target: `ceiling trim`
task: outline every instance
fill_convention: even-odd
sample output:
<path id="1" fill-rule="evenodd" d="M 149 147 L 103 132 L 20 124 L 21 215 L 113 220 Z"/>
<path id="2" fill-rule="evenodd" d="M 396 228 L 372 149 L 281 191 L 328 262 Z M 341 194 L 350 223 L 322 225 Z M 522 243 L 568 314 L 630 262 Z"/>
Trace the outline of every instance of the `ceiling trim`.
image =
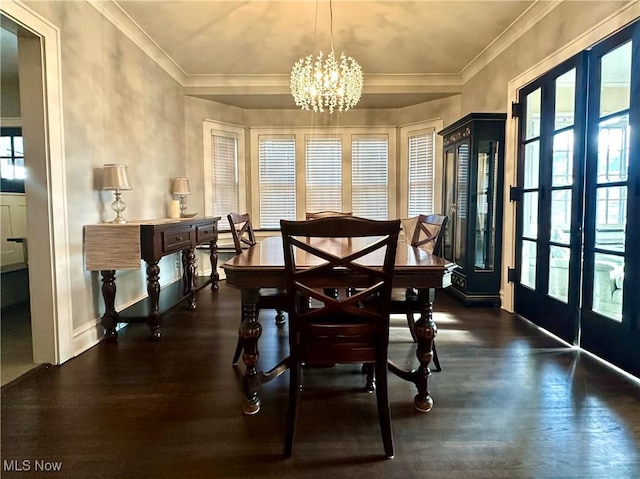
<path id="1" fill-rule="evenodd" d="M 460 73 L 464 84 L 499 56 L 503 52 L 565 1 L 566 0 L 556 0 L 546 1 L 537 0 L 524 12 L 503 32 L 490 44 L 464 67 Z"/>
<path id="2" fill-rule="evenodd" d="M 268 94 L 289 93 L 289 85 L 290 77 L 286 75 L 186 75 L 183 85 L 186 92 L 192 94 L 242 94 L 257 93 Z M 387 75 L 371 74 L 366 76 L 366 81 L 364 87 L 364 93 L 369 94 L 399 93 L 461 93 L 463 84 L 460 74 Z"/>
<path id="3" fill-rule="evenodd" d="M 268 94 L 289 91 L 289 75 L 206 75 L 188 74 L 113 0 L 106 1 L 96 0 L 85 0 L 99 13 L 119 30 L 170 75 L 175 81 L 192 92 L 221 94 L 258 93 Z M 410 74 L 378 75 L 372 74 L 366 75 L 364 93 L 390 93 L 419 92 L 446 91 L 458 94 L 464 84 L 557 7 L 566 0 L 537 0 L 531 6 L 488 46 L 472 60 L 458 74 L 428 74 L 418 75 Z"/>
<path id="4" fill-rule="evenodd" d="M 167 53 L 113 0 L 108 1 L 92 0 L 86 0 L 93 8 L 112 24 L 160 66 L 168 74 L 181 85 L 183 84 L 187 75 L 184 71 Z"/>

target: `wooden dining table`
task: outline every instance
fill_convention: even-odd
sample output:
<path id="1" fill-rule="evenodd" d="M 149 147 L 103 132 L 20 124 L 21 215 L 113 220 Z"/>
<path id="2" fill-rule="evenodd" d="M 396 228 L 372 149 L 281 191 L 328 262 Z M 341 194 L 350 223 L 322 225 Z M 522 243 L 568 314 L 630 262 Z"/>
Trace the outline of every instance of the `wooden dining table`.
<path id="1" fill-rule="evenodd" d="M 268 371 L 258 371 L 259 352 L 258 345 L 262 330 L 258 317 L 257 303 L 260 288 L 285 288 L 284 258 L 281 236 L 268 237 L 222 264 L 228 286 L 241 289 L 241 322 L 239 334 L 243 351 L 242 358 L 245 365 L 243 380 L 244 399 L 243 412 L 248 415 L 258 413 L 261 404 L 259 394 L 260 385 L 277 377 L 288 369 L 287 358 Z M 433 304 L 436 288 L 442 288 L 451 284 L 451 274 L 455 264 L 402 241 L 398 242 L 393 279 L 393 288 L 416 288 L 422 305 L 420 317 L 415 323 L 414 328 L 417 345 L 416 354 L 419 367 L 407 371 L 392 361 L 388 362 L 388 370 L 400 377 L 415 384 L 418 392 L 414 398 L 414 406 L 418 411 L 427 412 L 433 407 L 433 401 L 428 389 L 429 365 L 433 358 L 433 343 L 438 330 L 433 318 Z M 323 247 L 342 257 L 365 246 L 360 238 L 327 238 Z M 362 262 L 369 266 L 382 266 L 382 256 L 372 254 L 363 257 Z M 296 266 L 301 268 L 313 266 L 301 251 L 297 251 Z M 349 278 L 345 278 L 345 286 L 349 286 Z"/>

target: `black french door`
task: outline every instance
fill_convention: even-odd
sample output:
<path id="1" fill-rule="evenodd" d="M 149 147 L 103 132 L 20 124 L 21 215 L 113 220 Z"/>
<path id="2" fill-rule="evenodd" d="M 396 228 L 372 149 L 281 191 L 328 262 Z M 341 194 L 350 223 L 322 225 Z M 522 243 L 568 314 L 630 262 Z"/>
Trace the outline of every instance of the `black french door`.
<path id="1" fill-rule="evenodd" d="M 618 34 L 595 46 L 590 53 L 589 77 L 588 88 L 589 92 L 586 170 L 585 232 L 583 297 L 581 313 L 581 346 L 640 377 L 640 300 L 638 296 L 640 290 L 640 20 Z"/>
<path id="2" fill-rule="evenodd" d="M 520 273 L 515 289 L 515 307 L 517 312 L 572 344 L 577 344 L 581 260 L 584 156 L 584 120 L 586 101 L 585 89 L 577 87 L 584 83 L 586 57 L 583 53 L 560 65 L 520 92 L 520 102 L 523 108 L 519 124 L 519 145 L 517 224 L 517 269 Z"/>
<path id="3" fill-rule="evenodd" d="M 516 256 L 515 311 L 570 343 L 578 345 L 640 377 L 639 301 L 633 297 L 640 289 L 640 205 L 640 135 L 630 133 L 640 131 L 640 22 L 636 22 L 619 33 L 563 63 L 520 91 L 521 114 L 519 120 L 518 184 L 512 196 L 516 202 Z"/>

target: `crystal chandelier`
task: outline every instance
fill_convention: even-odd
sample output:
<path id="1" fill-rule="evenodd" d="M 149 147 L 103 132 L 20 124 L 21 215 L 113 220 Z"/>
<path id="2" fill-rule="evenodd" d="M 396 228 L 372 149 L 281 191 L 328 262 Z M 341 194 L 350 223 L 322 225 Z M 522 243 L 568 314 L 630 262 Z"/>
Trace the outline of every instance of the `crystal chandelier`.
<path id="1" fill-rule="evenodd" d="M 336 109 L 340 112 L 346 111 L 355 106 L 361 97 L 363 86 L 363 75 L 361 67 L 353 58 L 341 53 L 339 60 L 335 57 L 333 45 L 332 4 L 330 0 L 330 26 L 331 52 L 325 56 L 321 50 L 317 56 L 311 55 L 301 58 L 294 64 L 290 78 L 290 89 L 296 104 L 304 110 L 313 110 L 318 113 L 327 110 L 332 114 Z M 316 10 L 316 30 L 317 28 L 318 5 L 317 1 Z"/>

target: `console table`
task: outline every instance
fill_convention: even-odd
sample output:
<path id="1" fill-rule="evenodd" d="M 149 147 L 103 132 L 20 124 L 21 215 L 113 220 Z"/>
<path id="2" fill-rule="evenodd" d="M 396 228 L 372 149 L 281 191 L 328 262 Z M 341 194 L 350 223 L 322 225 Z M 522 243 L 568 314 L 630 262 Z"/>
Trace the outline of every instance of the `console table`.
<path id="1" fill-rule="evenodd" d="M 218 291 L 217 256 L 218 222 L 221 217 L 205 217 L 184 219 L 161 219 L 129 222 L 125 224 L 113 224 L 109 223 L 84 226 L 84 239 L 85 269 L 91 271 L 100 271 L 102 278 L 102 293 L 105 305 L 105 312 L 101 319 L 106 339 L 116 339 L 118 335 L 116 329 L 117 322 L 128 322 L 146 321 L 150 329 L 152 338 L 156 340 L 160 339 L 161 313 L 187 298 L 190 311 L 196 308 L 195 292 L 210 283 L 212 291 Z M 148 298 L 120 312 L 115 311 L 115 299 L 116 291 L 115 274 L 116 270 L 132 270 L 141 268 L 141 258 L 146 264 Z M 161 302 L 159 278 L 160 272 L 159 261 L 164 255 L 182 252 L 183 277 L 182 282 L 163 289 L 163 295 L 168 297 Z M 210 248 L 211 275 L 203 281 L 196 277 L 195 246 L 209 242 Z M 164 290 L 174 290 L 165 294 Z"/>

